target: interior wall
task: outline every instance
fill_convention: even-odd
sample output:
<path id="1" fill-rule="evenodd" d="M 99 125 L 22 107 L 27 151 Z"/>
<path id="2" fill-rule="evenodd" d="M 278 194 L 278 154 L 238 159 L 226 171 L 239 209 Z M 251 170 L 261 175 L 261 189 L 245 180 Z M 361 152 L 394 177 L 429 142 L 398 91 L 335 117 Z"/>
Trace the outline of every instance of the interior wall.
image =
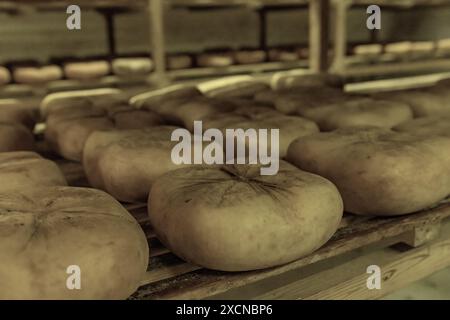
<path id="1" fill-rule="evenodd" d="M 29 13 L 22 15 L 10 15 L 0 12 L 0 63 L 12 60 L 38 59 L 44 62 L 52 57 L 76 56 L 81 57 L 108 54 L 105 21 L 102 15 L 94 11 L 82 9 L 82 30 L 67 31 L 65 21 L 67 15 L 64 11 L 58 12 L 49 12 Z M 253 11 L 246 9 L 234 9 L 189 11 L 185 9 L 177 9 L 166 13 L 167 46 L 168 52 L 193 52 L 217 48 L 229 48 L 254 47 L 258 45 L 259 22 L 258 15 Z M 378 38 L 384 42 L 407 40 L 432 40 L 442 38 L 450 38 L 450 7 L 438 8 L 416 8 L 409 10 L 393 10 L 382 9 L 382 28 Z M 269 12 L 267 19 L 268 46 L 280 46 L 293 44 L 306 45 L 308 38 L 308 10 L 295 10 Z M 146 13 L 142 11 L 117 15 L 115 20 L 118 54 L 129 54 L 149 51 L 149 29 Z M 350 10 L 347 22 L 349 42 L 369 42 L 370 33 L 365 26 L 367 15 L 364 8 Z"/>

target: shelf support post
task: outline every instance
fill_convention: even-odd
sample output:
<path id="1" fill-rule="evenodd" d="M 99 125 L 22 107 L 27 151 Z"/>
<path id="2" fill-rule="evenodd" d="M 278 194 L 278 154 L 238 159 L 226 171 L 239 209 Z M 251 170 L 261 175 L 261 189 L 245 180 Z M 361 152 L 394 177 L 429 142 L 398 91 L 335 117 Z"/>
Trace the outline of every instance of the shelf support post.
<path id="1" fill-rule="evenodd" d="M 310 0 L 309 7 L 309 58 L 310 70 L 314 73 L 318 73 L 327 71 L 328 65 L 328 46 L 329 6 L 329 0 Z"/>
<path id="2" fill-rule="evenodd" d="M 168 83 L 168 79 L 166 71 L 166 51 L 165 47 L 164 26 L 164 15 L 163 0 L 148 0 L 148 9 L 150 32 L 150 36 L 152 57 L 155 65 L 154 74 L 150 77 L 154 80 L 159 84 L 164 85 Z"/>
<path id="3" fill-rule="evenodd" d="M 344 72 L 346 67 L 347 43 L 347 16 L 348 10 L 351 5 L 351 2 L 347 0 L 333 0 L 332 5 L 334 14 L 333 19 L 334 41 L 333 60 L 331 68 L 332 72 L 339 74 Z"/>

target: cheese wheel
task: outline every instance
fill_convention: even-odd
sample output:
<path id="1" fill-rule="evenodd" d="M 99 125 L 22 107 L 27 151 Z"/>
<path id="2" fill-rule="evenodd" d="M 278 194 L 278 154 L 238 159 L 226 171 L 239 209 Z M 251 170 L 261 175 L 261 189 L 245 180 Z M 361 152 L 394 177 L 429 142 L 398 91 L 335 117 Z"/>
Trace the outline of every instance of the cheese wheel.
<path id="1" fill-rule="evenodd" d="M 151 72 L 153 68 L 153 62 L 150 58 L 142 57 L 138 57 L 134 58 L 117 58 L 112 61 L 112 69 L 113 73 L 120 76 L 135 75 L 140 75 L 147 74 Z"/>
<path id="2" fill-rule="evenodd" d="M 25 126 L 18 124 L 0 122 L 0 152 L 16 151 L 27 150 L 34 150 L 34 138 L 32 134 Z"/>
<path id="3" fill-rule="evenodd" d="M 86 117 L 77 119 L 65 120 L 58 122 L 54 125 L 54 130 L 56 134 L 53 140 L 56 141 L 57 152 L 66 159 L 74 161 L 82 161 L 82 154 L 85 143 L 88 138 L 94 131 L 103 130 L 114 130 L 114 124 L 108 117 Z"/>
<path id="4" fill-rule="evenodd" d="M 268 56 L 270 61 L 283 62 L 290 62 L 299 60 L 299 54 L 296 50 L 282 49 L 270 49 L 268 53 Z"/>
<path id="5" fill-rule="evenodd" d="M 105 109 L 95 106 L 89 105 L 60 109 L 56 110 L 49 115 L 46 124 L 45 137 L 52 149 L 68 160 L 81 161 L 85 141 L 91 133 L 97 130 L 120 130 L 146 128 L 163 124 L 162 117 L 155 113 L 144 109 L 139 110 L 127 105 L 118 105 Z"/>
<path id="6" fill-rule="evenodd" d="M 396 131 L 405 132 L 429 136 L 436 135 L 441 135 L 450 136 L 450 115 L 448 116 L 443 116 L 425 117 L 419 118 L 405 122 L 399 125 L 394 128 Z"/>
<path id="7" fill-rule="evenodd" d="M 167 66 L 169 70 L 173 70 L 188 69 L 192 67 L 193 63 L 193 59 L 188 55 L 172 55 L 167 57 Z"/>
<path id="8" fill-rule="evenodd" d="M 0 122 L 20 124 L 25 126 L 31 130 L 34 128 L 36 122 L 35 115 L 32 108 L 28 105 L 24 104 L 17 100 L 11 100 L 8 99 L 4 100 L 0 100 Z"/>
<path id="9" fill-rule="evenodd" d="M 306 118 L 310 119 L 317 123 L 322 131 L 330 131 L 340 128 L 356 126 L 374 126 L 378 127 L 391 128 L 405 121 L 411 120 L 413 116 L 412 112 L 408 105 L 403 103 L 397 102 L 368 99 L 350 101 L 338 104 L 332 104 L 315 108 L 303 109 L 299 109 L 299 113 Z"/>
<path id="10" fill-rule="evenodd" d="M 317 107 L 334 103 L 342 103 L 354 98 L 344 93 L 338 89 L 327 87 L 320 87 L 302 88 L 298 87 L 287 92 L 276 96 L 274 104 L 277 110 L 286 114 L 301 114 L 301 110 Z"/>
<path id="11" fill-rule="evenodd" d="M 294 90 L 297 88 L 301 89 L 308 88 L 317 88 L 330 87 L 340 89 L 342 89 L 344 85 L 344 82 L 342 78 L 336 75 L 326 74 L 304 74 L 304 71 L 299 72 L 295 71 L 290 71 L 286 72 L 281 72 L 276 74 L 272 76 L 271 83 L 272 88 L 276 90 Z"/>
<path id="12" fill-rule="evenodd" d="M 450 194 L 450 137 L 430 136 L 417 135 L 409 133 L 399 133 L 391 130 L 371 127 L 364 128 L 346 128 L 327 133 L 319 133 L 300 138 L 293 142 L 288 149 L 287 160 L 302 169 L 322 176 L 333 182 L 338 188 L 344 200 L 345 210 L 352 213 L 366 215 L 392 216 L 411 213 L 422 210 L 434 205 Z"/>
<path id="13" fill-rule="evenodd" d="M 115 128 L 119 130 L 136 129 L 146 128 L 160 125 L 164 124 L 163 118 L 159 115 L 154 112 L 148 110 L 128 109 L 129 110 L 116 111 L 109 117 L 112 118 Z"/>
<path id="14" fill-rule="evenodd" d="M 58 109 L 70 107 L 89 106 L 89 105 L 107 108 L 120 104 L 126 103 L 126 96 L 120 89 L 103 88 L 101 89 L 79 90 L 73 91 L 52 93 L 46 96 L 42 101 L 40 105 L 40 111 L 43 118 L 45 118 L 52 112 Z"/>
<path id="15" fill-rule="evenodd" d="M 267 129 L 267 146 L 273 155 L 273 148 L 278 147 L 278 154 L 280 158 L 285 157 L 289 146 L 294 140 L 300 137 L 319 132 L 317 125 L 311 121 L 300 117 L 288 116 L 279 113 L 269 108 L 258 107 L 254 107 L 244 113 L 244 109 L 210 118 L 204 119 L 204 128 L 216 128 L 222 131 L 225 138 L 227 129 L 242 129 L 248 134 L 248 138 L 244 141 L 247 147 L 253 143 L 256 147 L 260 141 L 251 139 L 251 131 L 255 130 L 258 138 L 259 136 L 259 129 Z M 271 137 L 272 129 L 279 129 L 279 139 L 275 146 L 272 146 Z"/>
<path id="16" fill-rule="evenodd" d="M 0 218 L 1 222 L 0 235 L 0 282 L 2 286 L 0 293 L 0 299 L 126 299 L 137 289 L 147 269 L 149 254 L 148 246 L 145 235 L 135 219 L 113 198 L 99 190 L 67 187 L 48 187 L 46 188 L 27 188 L 19 191 L 0 194 Z M 81 289 L 76 289 L 79 280 Z"/>
<path id="17" fill-rule="evenodd" d="M 355 45 L 352 50 L 353 54 L 358 56 L 369 57 L 377 56 L 381 54 L 383 50 L 383 46 L 380 44 L 361 44 L 359 45 Z"/>
<path id="18" fill-rule="evenodd" d="M 2 66 L 0 66 L 0 85 L 4 85 L 10 82 L 11 80 L 11 75 L 8 69 Z"/>
<path id="19" fill-rule="evenodd" d="M 435 49 L 435 43 L 432 41 L 420 41 L 416 42 L 412 42 L 411 47 L 411 55 L 415 58 L 421 58 L 425 57 L 430 56 L 432 55 Z"/>
<path id="20" fill-rule="evenodd" d="M 224 113 L 232 111 L 238 108 L 236 104 L 226 100 L 204 97 L 200 97 L 193 99 L 181 99 L 168 101 L 161 105 L 159 112 L 169 121 L 174 124 L 179 124 L 191 131 L 193 131 L 194 121 L 199 121 L 214 114 Z"/>
<path id="21" fill-rule="evenodd" d="M 428 116 L 450 114 L 450 108 L 445 102 L 442 95 L 433 90 L 438 90 L 436 89 L 416 89 L 414 90 L 410 90 L 391 92 L 383 93 L 379 93 L 372 96 L 377 99 L 388 100 L 396 101 L 408 104 L 412 110 L 415 117 L 424 117 Z"/>
<path id="22" fill-rule="evenodd" d="M 74 62 L 66 63 L 64 66 L 64 72 L 67 78 L 77 80 L 85 80 L 99 78 L 108 75 L 110 72 L 110 66 L 109 62 L 100 60 L 98 61 Z"/>
<path id="23" fill-rule="evenodd" d="M 386 53 L 392 54 L 398 56 L 405 55 L 411 53 L 412 47 L 412 42 L 408 41 L 401 41 L 403 42 L 398 42 L 387 44 L 385 45 L 384 49 Z"/>
<path id="24" fill-rule="evenodd" d="M 191 167 L 172 171 L 164 175 L 155 182 L 151 190 L 148 207 L 150 220 L 158 237 L 170 250 L 183 259 L 191 263 L 212 269 L 227 271 L 242 271 L 266 268 L 287 263 L 305 256 L 322 246 L 335 232 L 341 220 L 343 208 L 341 198 L 335 186 L 324 178 L 300 170 L 281 160 L 278 174 L 271 176 L 261 176 L 259 165 L 240 165 Z"/>
<path id="25" fill-rule="evenodd" d="M 265 61 L 267 57 L 266 51 L 262 50 L 241 50 L 234 53 L 234 57 L 235 61 L 239 64 L 252 64 L 261 63 Z"/>
<path id="26" fill-rule="evenodd" d="M 185 99 L 201 96 L 202 94 L 197 87 L 189 85 L 173 85 L 167 87 L 142 93 L 137 95 L 130 98 L 129 104 L 137 108 L 145 108 L 154 111 L 158 112 L 158 108 L 163 102 L 174 99 L 187 98 Z"/>
<path id="27" fill-rule="evenodd" d="M 234 64 L 234 58 L 232 54 L 233 53 L 222 52 L 224 53 L 202 53 L 197 56 L 197 65 L 200 67 L 226 67 L 230 66 Z"/>
<path id="28" fill-rule="evenodd" d="M 14 69 L 13 73 L 14 79 L 17 83 L 30 84 L 40 84 L 61 79 L 63 76 L 63 71 L 59 66 L 55 65 L 46 65 L 48 66 L 35 67 L 31 66 L 25 67 L 18 67 Z"/>
<path id="29" fill-rule="evenodd" d="M 24 151 L 18 151 L 16 152 L 6 152 L 0 153 L 0 193 L 12 192 L 16 190 L 20 191 L 29 187 L 38 188 L 49 186 L 66 186 L 67 184 L 65 177 L 59 168 L 54 162 L 45 159 L 38 155 L 37 153 Z"/>
<path id="30" fill-rule="evenodd" d="M 261 81 L 255 80 L 254 78 L 242 76 L 237 76 L 233 77 L 227 77 L 205 82 L 199 85 L 199 89 L 206 95 L 211 97 L 226 98 L 251 98 L 259 92 L 269 90 L 271 86 Z"/>
<path id="31" fill-rule="evenodd" d="M 437 41 L 437 47 L 436 52 L 437 56 L 445 56 L 449 54 L 450 54 L 450 39 L 441 39 Z"/>
<path id="32" fill-rule="evenodd" d="M 171 134 L 177 127 L 161 126 L 146 129 L 105 132 L 99 131 L 93 133 L 86 142 L 83 154 L 83 164 L 87 178 L 92 186 L 106 191 L 121 201 L 130 202 L 142 201 L 146 199 L 153 183 L 157 178 L 168 171 L 181 167 L 173 163 L 171 156 L 172 149 L 178 142 L 171 142 Z"/>

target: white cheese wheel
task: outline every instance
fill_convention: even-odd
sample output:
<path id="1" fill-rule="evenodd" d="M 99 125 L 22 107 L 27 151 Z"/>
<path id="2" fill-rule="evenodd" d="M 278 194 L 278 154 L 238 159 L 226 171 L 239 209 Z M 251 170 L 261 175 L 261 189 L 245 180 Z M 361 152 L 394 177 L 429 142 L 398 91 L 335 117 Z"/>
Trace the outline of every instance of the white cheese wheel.
<path id="1" fill-rule="evenodd" d="M 136 221 L 116 200 L 100 190 L 66 187 L 48 187 L 44 188 L 26 188 L 20 191 L 0 194 L 0 282 L 2 286 L 0 293 L 0 299 L 126 299 L 136 290 L 143 278 L 148 265 L 149 251 L 145 235 Z M 80 290 L 76 289 L 79 278 Z"/>
<path id="2" fill-rule="evenodd" d="M 343 209 L 342 200 L 335 186 L 324 178 L 300 170 L 281 160 L 278 174 L 270 176 L 261 176 L 259 165 L 239 165 L 192 167 L 172 171 L 164 175 L 155 182 L 151 190 L 148 207 L 150 219 L 159 239 L 174 253 L 190 263 L 217 270 L 232 271 L 241 271 L 265 268 L 287 263 L 300 258 L 319 248 L 335 233 L 341 220 Z"/>
<path id="3" fill-rule="evenodd" d="M 15 190 L 21 190 L 29 187 L 38 188 L 49 186 L 66 186 L 67 184 L 65 177 L 57 165 L 53 162 L 43 158 L 35 152 L 17 151 L 19 152 L 6 152 L 0 153 L 0 193 L 11 192 Z"/>
<path id="4" fill-rule="evenodd" d="M 110 65 L 108 61 L 98 60 L 100 61 L 73 62 L 69 62 L 64 65 L 64 72 L 67 78 L 77 80 L 85 80 L 99 78 L 108 75 L 110 72 Z"/>
<path id="5" fill-rule="evenodd" d="M 370 215 L 391 216 L 412 213 L 433 206 L 450 194 L 450 137 L 440 136 L 426 136 L 409 133 L 399 133 L 391 130 L 371 127 L 364 128 L 350 128 L 340 129 L 327 133 L 319 133 L 300 138 L 289 146 L 287 160 L 302 169 L 322 176 L 333 182 L 338 188 L 344 200 L 345 210 L 352 213 L 364 215 Z"/>

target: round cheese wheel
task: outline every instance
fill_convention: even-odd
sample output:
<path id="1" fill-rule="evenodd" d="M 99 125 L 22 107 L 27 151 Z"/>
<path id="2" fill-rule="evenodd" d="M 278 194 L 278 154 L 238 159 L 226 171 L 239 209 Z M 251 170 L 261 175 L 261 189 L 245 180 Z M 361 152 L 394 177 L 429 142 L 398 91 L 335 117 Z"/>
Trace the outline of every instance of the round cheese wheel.
<path id="1" fill-rule="evenodd" d="M 310 88 L 296 88 L 280 95 L 275 98 L 275 105 L 276 109 L 285 114 L 301 114 L 301 110 L 326 105 L 333 103 L 341 103 L 349 100 L 351 98 L 340 90 L 334 88 L 324 87 L 312 87 Z"/>
<path id="2" fill-rule="evenodd" d="M 326 74 L 304 74 L 304 71 L 288 71 L 286 72 L 281 72 L 274 75 L 271 80 L 271 87 L 279 91 L 284 91 L 289 90 L 294 92 L 295 88 L 314 88 L 332 87 L 333 88 L 342 89 L 344 85 L 344 80 L 340 77 L 336 75 Z"/>
<path id="3" fill-rule="evenodd" d="M 316 122 L 322 131 L 330 131 L 340 128 L 356 126 L 371 126 L 391 128 L 405 121 L 411 120 L 413 116 L 412 112 L 408 105 L 403 103 L 397 102 L 368 99 L 363 100 L 359 100 L 306 109 L 299 109 L 299 114 Z"/>
<path id="4" fill-rule="evenodd" d="M 135 96 L 130 99 L 130 105 L 131 105 L 137 108 L 145 108 L 153 111 L 158 112 L 160 105 L 164 102 L 174 99 L 187 98 L 185 99 L 192 98 L 202 96 L 202 94 L 197 87 L 188 85 L 173 85 L 167 87 L 142 93 Z"/>
<path id="5" fill-rule="evenodd" d="M 427 117 L 419 118 L 405 122 L 399 125 L 394 128 L 396 131 L 405 132 L 429 136 L 436 135 L 441 135 L 450 136 L 450 116 L 443 117 L 441 116 L 435 116 L 433 117 Z"/>
<path id="6" fill-rule="evenodd" d="M 127 100 L 124 93 L 118 89 L 103 88 L 101 89 L 79 90 L 73 91 L 52 93 L 46 96 L 42 101 L 40 105 L 40 111 L 43 118 L 46 118 L 49 114 L 58 109 L 69 108 L 67 107 L 93 106 L 102 107 L 106 109 L 115 105 L 127 103 Z"/>
<path id="7" fill-rule="evenodd" d="M 282 49 L 273 49 L 269 50 L 268 55 L 270 61 L 283 62 L 290 62 L 299 60 L 299 54 L 296 50 Z"/>
<path id="8" fill-rule="evenodd" d="M 56 151 L 66 159 L 76 161 L 82 161 L 82 154 L 85 143 L 88 138 L 94 131 L 103 130 L 113 130 L 115 129 L 113 121 L 104 116 L 99 117 L 86 117 L 59 121 L 54 124 L 51 132 L 54 134 L 50 141 L 56 141 Z"/>
<path id="9" fill-rule="evenodd" d="M 37 153 L 24 151 L 19 151 L 15 152 L 4 152 L 0 153 L 0 179 L 3 183 L 0 183 L 0 193 L 11 192 L 15 190 L 21 190 L 30 187 L 39 188 L 49 186 L 63 186 L 67 185 L 66 179 L 59 168 L 54 162 L 45 159 L 38 155 Z"/>
<path id="10" fill-rule="evenodd" d="M 117 58 L 112 61 L 112 69 L 113 73 L 120 76 L 135 75 L 139 75 L 146 74 L 151 72 L 153 68 L 153 62 L 150 58 L 142 57 L 137 57 L 133 58 Z"/>
<path id="11" fill-rule="evenodd" d="M 233 83 L 222 85 L 224 86 L 219 86 L 205 93 L 207 96 L 221 98 L 251 98 L 259 92 L 270 90 L 270 86 L 264 82 L 254 81 L 243 81 L 239 82 Z"/>
<path id="12" fill-rule="evenodd" d="M 66 63 L 64 66 L 64 72 L 67 78 L 77 80 L 85 80 L 99 78 L 108 75 L 110 72 L 110 65 L 108 61 L 104 61 L 99 60 L 99 61 L 74 62 Z"/>
<path id="13" fill-rule="evenodd" d="M 212 269 L 228 271 L 241 271 L 265 268 L 283 264 L 301 258 L 322 246 L 337 231 L 342 215 L 343 207 L 341 198 L 335 186 L 324 178 L 302 171 L 281 160 L 278 174 L 271 176 L 260 176 L 260 165 L 251 165 L 190 167 L 169 172 L 156 181 L 151 190 L 148 207 L 150 219 L 159 239 L 174 253 L 189 262 Z"/>
<path id="14" fill-rule="evenodd" d="M 17 151 L 25 150 L 23 151 L 34 150 L 34 139 L 33 135 L 25 126 L 18 124 L 0 122 L 0 152 Z"/>
<path id="15" fill-rule="evenodd" d="M 11 75 L 8 69 L 2 66 L 0 66 L 0 85 L 4 85 L 10 82 L 11 80 Z"/>
<path id="16" fill-rule="evenodd" d="M 199 121 L 214 114 L 224 113 L 232 111 L 237 108 L 236 104 L 226 100 L 203 97 L 187 100 L 186 99 L 174 100 L 168 102 L 163 105 L 161 112 L 169 119 L 174 120 L 174 123 L 181 123 L 186 128 L 192 132 L 194 128 L 194 121 Z"/>
<path id="17" fill-rule="evenodd" d="M 355 45 L 352 50 L 352 52 L 354 55 L 366 57 L 375 57 L 381 55 L 383 51 L 383 46 L 380 44 L 361 44 L 359 45 Z"/>
<path id="18" fill-rule="evenodd" d="M 113 120 L 115 128 L 120 130 L 133 129 L 138 129 L 151 127 L 155 126 L 162 125 L 164 122 L 162 117 L 156 113 L 148 110 L 139 110 L 134 108 L 126 110 L 117 111 L 110 115 L 110 118 Z"/>
<path id="19" fill-rule="evenodd" d="M 265 61 L 267 57 L 266 51 L 262 50 L 241 50 L 234 53 L 234 57 L 235 61 L 239 64 L 252 64 L 261 63 Z"/>
<path id="20" fill-rule="evenodd" d="M 346 128 L 327 133 L 319 133 L 300 138 L 293 142 L 288 149 L 287 160 L 302 169 L 323 176 L 336 184 L 344 200 L 345 210 L 354 214 L 388 216 L 405 214 L 419 211 L 435 204 L 450 194 L 450 137 L 432 136 L 428 137 L 406 133 L 398 133 L 391 130 L 371 127 L 366 128 Z"/>
<path id="21" fill-rule="evenodd" d="M 162 118 L 157 114 L 148 110 L 143 109 L 139 110 L 127 105 L 119 105 L 111 107 L 106 110 L 100 107 L 88 105 L 86 106 L 70 107 L 56 110 L 48 116 L 46 124 L 45 136 L 52 149 L 67 159 L 77 161 L 81 161 L 84 144 L 87 138 L 93 131 L 100 130 L 120 130 L 146 128 L 162 124 Z"/>
<path id="22" fill-rule="evenodd" d="M 384 48 L 384 52 L 398 56 L 405 55 L 410 53 L 412 49 L 412 42 L 408 41 L 401 41 L 403 42 L 398 42 L 386 44 Z"/>
<path id="23" fill-rule="evenodd" d="M 188 55 L 169 55 L 167 59 L 167 66 L 169 70 L 172 70 L 187 69 L 191 68 L 193 64 L 193 59 Z"/>
<path id="24" fill-rule="evenodd" d="M 161 126 L 146 129 L 105 132 L 99 131 L 93 133 L 86 142 L 83 154 L 83 165 L 87 178 L 92 186 L 106 191 L 121 201 L 131 202 L 146 200 L 152 184 L 157 178 L 168 171 L 181 167 L 173 163 L 171 156 L 172 149 L 178 142 L 171 142 L 171 134 L 177 127 Z"/>
<path id="25" fill-rule="evenodd" d="M 19 191 L 0 194 L 0 218 L 2 222 L 0 230 L 0 281 L 2 285 L 0 292 L 0 299 L 126 299 L 136 290 L 146 271 L 148 263 L 149 251 L 145 235 L 135 219 L 113 198 L 99 190 L 67 187 L 48 187 L 46 188 L 29 188 Z M 80 289 L 76 288 L 79 279 Z"/>
<path id="26" fill-rule="evenodd" d="M 198 55 L 197 58 L 197 65 L 200 67 L 225 67 L 230 66 L 234 64 L 234 58 L 232 54 L 233 53 L 229 53 L 225 52 L 221 53 L 217 52 L 219 53 L 203 53 Z"/>
<path id="27" fill-rule="evenodd" d="M 7 99 L 4 103 L 0 99 L 0 122 L 20 124 L 25 126 L 30 129 L 30 130 L 34 128 L 36 121 L 35 115 L 32 109 L 28 105 L 24 104 L 16 100 L 12 100 L 9 104 Z"/>
<path id="28" fill-rule="evenodd" d="M 240 109 L 235 112 L 219 115 L 205 119 L 204 124 L 204 128 L 216 128 L 222 131 L 225 138 L 227 129 L 242 129 L 245 131 L 254 129 L 259 136 L 258 129 L 267 129 L 268 138 L 266 139 L 268 148 L 272 147 L 270 135 L 272 129 L 278 129 L 279 133 L 278 150 L 280 159 L 285 157 L 289 146 L 294 140 L 300 137 L 319 132 L 319 128 L 314 122 L 300 117 L 292 116 L 288 116 L 278 113 L 271 108 L 255 107 L 248 109 Z M 252 141 L 247 138 L 245 142 L 247 147 L 252 143 L 256 143 L 259 141 Z"/>
<path id="29" fill-rule="evenodd" d="M 46 65 L 48 66 L 36 67 L 31 66 L 27 67 L 18 67 L 14 69 L 13 73 L 14 79 L 17 83 L 30 84 L 37 84 L 44 83 L 61 79 L 63 76 L 63 71 L 59 66 L 55 65 Z"/>
<path id="30" fill-rule="evenodd" d="M 375 94 L 373 98 L 379 99 L 396 101 L 408 104 L 412 110 L 415 117 L 423 117 L 437 115 L 450 114 L 450 108 L 445 102 L 441 96 L 432 90 L 428 89 L 418 89 L 414 90 L 410 90 L 391 92 Z"/>

